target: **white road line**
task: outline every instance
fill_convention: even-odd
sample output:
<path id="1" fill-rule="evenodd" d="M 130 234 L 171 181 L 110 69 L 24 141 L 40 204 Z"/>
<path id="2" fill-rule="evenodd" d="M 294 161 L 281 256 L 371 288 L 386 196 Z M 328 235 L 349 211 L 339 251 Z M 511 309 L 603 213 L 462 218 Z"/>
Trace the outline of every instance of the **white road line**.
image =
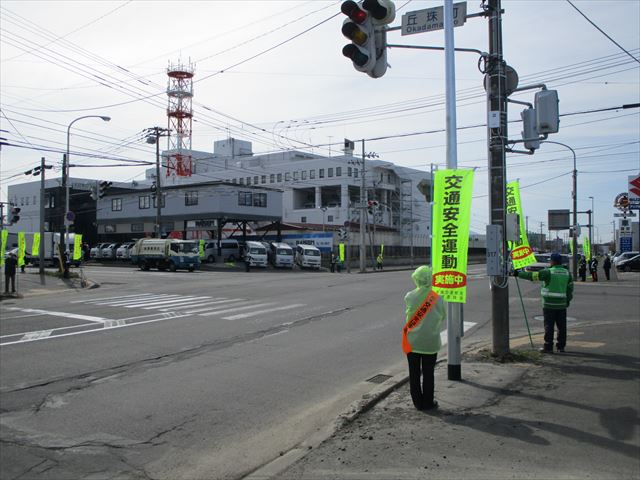
<path id="1" fill-rule="evenodd" d="M 2 318 L 4 321 L 16 319 L 25 318 L 41 315 L 39 313 L 35 313 L 33 314 L 21 315 L 13 316 L 9 316 L 3 315 Z"/>
<path id="2" fill-rule="evenodd" d="M 247 302 L 246 299 L 231 299 L 222 301 L 218 302 L 214 302 L 220 304 L 224 303 L 228 304 L 221 307 L 216 307 L 219 308 L 226 308 L 232 303 L 242 303 L 246 305 L 247 304 L 252 302 Z M 186 311 L 187 314 L 191 314 L 209 311 L 213 311 L 217 309 L 215 308 L 213 309 L 209 307 L 205 308 L 202 308 L 194 310 L 190 310 Z"/>
<path id="3" fill-rule="evenodd" d="M 114 300 L 118 299 L 122 300 L 126 298 L 130 298 L 144 296 L 155 295 L 150 293 L 145 293 L 143 294 L 138 294 L 124 295 L 113 297 L 108 297 L 93 299 L 77 300 L 69 302 L 72 303 L 90 303 L 98 301 L 110 300 Z"/>
<path id="4" fill-rule="evenodd" d="M 199 302 L 189 305 L 184 305 L 168 308 L 163 308 L 157 309 L 160 311 L 170 311 L 183 309 L 190 308 L 199 307 L 207 305 L 212 305 L 237 301 L 243 299 L 228 299 L 225 297 L 218 297 L 218 298 L 211 299 L 215 301 L 207 301 Z"/>
<path id="5" fill-rule="evenodd" d="M 138 299 L 134 299 L 123 301 L 118 301 L 97 303 L 98 305 L 113 306 L 124 306 L 132 304 L 141 304 L 139 305 L 149 304 L 157 301 L 181 297 L 178 295 L 161 294 L 157 295 L 153 295 L 145 298 Z"/>
<path id="6" fill-rule="evenodd" d="M 158 309 L 162 307 L 174 305 L 178 306 L 192 302 L 202 301 L 204 299 L 210 299 L 211 297 L 206 296 L 204 297 L 190 297 L 168 301 L 160 302 L 152 306 L 141 307 L 146 310 L 154 309 Z M 135 307 L 128 306 L 125 308 L 133 308 Z"/>
<path id="7" fill-rule="evenodd" d="M 155 294 L 144 294 L 146 295 L 137 298 L 119 299 L 104 301 L 98 301 L 90 303 L 85 303 L 88 304 L 100 305 L 113 306 L 118 306 L 135 302 L 139 302 L 150 301 L 159 298 L 159 295 Z M 163 298 L 167 295 L 162 295 Z"/>
<path id="8" fill-rule="evenodd" d="M 8 310 L 21 311 L 27 313 L 38 313 L 43 315 L 47 315 L 67 318 L 83 320 L 100 323 L 104 323 L 107 319 L 102 317 L 98 317 L 85 315 L 75 314 L 62 312 L 42 310 L 36 309 L 23 309 L 15 307 L 9 307 Z"/>
<path id="9" fill-rule="evenodd" d="M 84 323 L 86 324 L 81 324 L 63 327 L 58 327 L 54 329 L 50 330 L 53 331 L 66 330 L 85 327 L 90 326 L 95 326 L 95 323 Z M 20 337 L 22 337 L 29 334 L 34 332 L 22 332 L 20 333 L 13 334 L 9 334 L 2 336 L 0 336 L 0 339 L 19 336 Z"/>
<path id="10" fill-rule="evenodd" d="M 278 303 L 276 302 L 269 302 L 265 303 L 261 303 L 234 308 L 224 310 L 212 311 L 204 313 L 200 313 L 199 316 L 208 316 L 234 312 L 244 310 L 249 310 L 249 309 L 275 305 Z"/>
<path id="11" fill-rule="evenodd" d="M 270 309 L 265 309 L 260 311 L 234 315 L 226 317 L 222 317 L 223 319 L 228 320 L 233 320 L 252 317 L 253 316 L 270 313 L 272 312 L 286 310 L 305 306 L 307 304 L 294 304 L 280 307 Z"/>
<path id="12" fill-rule="evenodd" d="M 43 331 L 38 331 L 30 332 L 24 335 L 24 336 L 21 341 L 27 341 L 40 339 L 49 337 L 53 331 L 54 330 L 41 330 Z"/>

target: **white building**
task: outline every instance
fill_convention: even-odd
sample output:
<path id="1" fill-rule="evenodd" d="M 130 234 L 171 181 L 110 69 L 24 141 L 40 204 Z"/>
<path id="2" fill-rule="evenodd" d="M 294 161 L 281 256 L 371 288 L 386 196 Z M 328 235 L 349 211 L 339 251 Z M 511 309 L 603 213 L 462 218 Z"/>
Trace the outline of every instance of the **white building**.
<path id="1" fill-rule="evenodd" d="M 325 157 L 294 150 L 262 155 L 253 155 L 251 142 L 231 138 L 214 142 L 213 153 L 199 151 L 181 152 L 192 156 L 192 177 L 179 177 L 163 168 L 161 181 L 163 185 L 180 185 L 210 181 L 223 181 L 235 184 L 278 188 L 283 190 L 283 223 L 305 225 L 320 230 L 323 226 L 329 229 L 341 227 L 348 222 L 358 224 L 361 210 L 359 206 L 362 183 L 362 158 L 347 147 L 342 155 Z M 430 207 L 417 185 L 429 187 L 431 182 L 430 173 L 395 165 L 387 161 L 365 159 L 366 200 L 378 203 L 366 213 L 366 221 L 383 231 L 395 232 L 395 245 L 429 246 L 430 236 Z M 147 181 L 155 181 L 155 167 L 147 171 Z M 162 152 L 164 157 L 172 152 Z"/>

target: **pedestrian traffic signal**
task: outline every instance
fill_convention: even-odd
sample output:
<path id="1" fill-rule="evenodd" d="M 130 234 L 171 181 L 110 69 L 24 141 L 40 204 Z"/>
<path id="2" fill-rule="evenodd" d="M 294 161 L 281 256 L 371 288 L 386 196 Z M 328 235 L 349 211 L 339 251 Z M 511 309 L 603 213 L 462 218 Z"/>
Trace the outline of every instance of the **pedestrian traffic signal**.
<path id="1" fill-rule="evenodd" d="M 17 207 L 12 207 L 10 213 L 10 224 L 14 224 L 18 222 L 20 218 L 19 214 L 21 210 L 21 208 Z"/>
<path id="2" fill-rule="evenodd" d="M 98 193 L 98 197 L 101 198 L 105 195 L 107 190 L 111 187 L 112 183 L 113 182 L 107 181 L 101 181 L 99 185 Z"/>

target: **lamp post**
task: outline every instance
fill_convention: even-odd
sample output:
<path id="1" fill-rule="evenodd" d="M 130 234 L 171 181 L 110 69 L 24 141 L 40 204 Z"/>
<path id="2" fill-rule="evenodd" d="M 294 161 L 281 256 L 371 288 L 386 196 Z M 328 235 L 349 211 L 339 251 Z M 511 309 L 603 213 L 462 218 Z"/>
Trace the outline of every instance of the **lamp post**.
<path id="1" fill-rule="evenodd" d="M 327 210 L 327 207 L 323 207 L 325 206 L 319 208 L 322 210 L 323 217 L 322 226 L 322 232 L 325 232 L 325 214 Z"/>
<path id="2" fill-rule="evenodd" d="M 545 140 L 540 143 L 547 143 L 556 144 L 567 148 L 572 152 L 573 158 L 573 189 L 572 193 L 573 213 L 573 232 L 572 243 L 573 249 L 572 270 L 573 280 L 577 282 L 577 236 L 576 232 L 577 222 L 577 177 L 576 154 L 573 148 L 563 143 L 554 141 Z"/>
<path id="3" fill-rule="evenodd" d="M 67 239 L 69 234 L 69 222 L 68 218 L 70 198 L 68 180 L 69 176 L 70 156 L 70 133 L 72 125 L 77 121 L 88 118 L 99 118 L 106 122 L 111 120 L 110 116 L 92 115 L 85 115 L 87 116 L 82 116 L 75 119 L 68 125 L 67 132 L 67 137 L 66 154 L 63 159 L 62 178 L 62 186 L 65 192 L 65 210 L 63 222 L 64 222 L 64 235 L 62 239 L 63 252 L 66 252 Z M 67 262 L 65 262 L 65 276 L 69 275 L 66 266 Z"/>
<path id="4" fill-rule="evenodd" d="M 169 135 L 170 130 L 158 127 L 153 127 L 144 130 L 146 137 L 146 141 L 147 143 L 156 145 L 156 178 L 155 185 L 156 207 L 156 215 L 154 233 L 156 238 L 161 238 L 161 211 L 162 203 L 160 177 L 160 160 L 159 141 L 160 137 Z"/>

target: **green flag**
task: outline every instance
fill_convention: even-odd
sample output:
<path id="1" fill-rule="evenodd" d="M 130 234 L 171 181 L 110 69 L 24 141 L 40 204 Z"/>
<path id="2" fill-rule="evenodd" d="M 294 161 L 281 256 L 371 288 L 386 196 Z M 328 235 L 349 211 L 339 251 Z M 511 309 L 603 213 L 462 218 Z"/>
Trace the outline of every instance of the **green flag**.
<path id="1" fill-rule="evenodd" d="M 82 258 L 82 235 L 80 234 L 75 234 L 74 239 L 74 243 L 73 260 L 81 260 Z"/>
<path id="2" fill-rule="evenodd" d="M 34 233 L 33 236 L 32 249 L 31 254 L 34 258 L 35 257 L 39 256 L 40 238 L 40 233 Z"/>
<path id="3" fill-rule="evenodd" d="M 201 260 L 204 260 L 205 256 L 205 240 L 201 239 L 199 242 L 199 255 Z"/>
<path id="4" fill-rule="evenodd" d="M 17 265 L 20 267 L 24 265 L 25 263 L 25 257 L 26 245 L 25 236 L 24 232 L 18 232 L 18 258 Z"/>
<path id="5" fill-rule="evenodd" d="M 519 217 L 520 242 L 508 242 L 511 253 L 512 262 L 514 269 L 520 269 L 536 262 L 536 259 L 531 248 L 528 241 L 525 220 L 522 209 L 521 200 L 519 192 L 519 182 L 516 181 L 507 183 L 506 188 L 506 199 L 507 213 L 517 213 Z"/>
<path id="6" fill-rule="evenodd" d="M 572 237 L 569 241 L 569 247 L 571 255 L 573 256 L 574 249 L 573 248 L 573 241 Z"/>
<path id="7" fill-rule="evenodd" d="M 583 244 L 584 254 L 587 261 L 591 259 L 591 247 L 589 238 L 587 235 L 584 240 Z"/>
<path id="8" fill-rule="evenodd" d="M 0 265 L 4 265 L 6 246 L 8 234 L 8 230 L 4 229 L 1 232 L 1 240 L 0 261 Z"/>
<path id="9" fill-rule="evenodd" d="M 345 258 L 345 245 L 344 243 L 340 243 L 339 246 L 339 256 L 340 262 L 344 262 Z"/>
<path id="10" fill-rule="evenodd" d="M 439 170 L 435 173 L 434 182 L 432 256 L 433 275 L 432 280 L 433 289 L 448 302 L 466 303 L 467 263 L 471 200 L 473 181 L 473 170 Z"/>

